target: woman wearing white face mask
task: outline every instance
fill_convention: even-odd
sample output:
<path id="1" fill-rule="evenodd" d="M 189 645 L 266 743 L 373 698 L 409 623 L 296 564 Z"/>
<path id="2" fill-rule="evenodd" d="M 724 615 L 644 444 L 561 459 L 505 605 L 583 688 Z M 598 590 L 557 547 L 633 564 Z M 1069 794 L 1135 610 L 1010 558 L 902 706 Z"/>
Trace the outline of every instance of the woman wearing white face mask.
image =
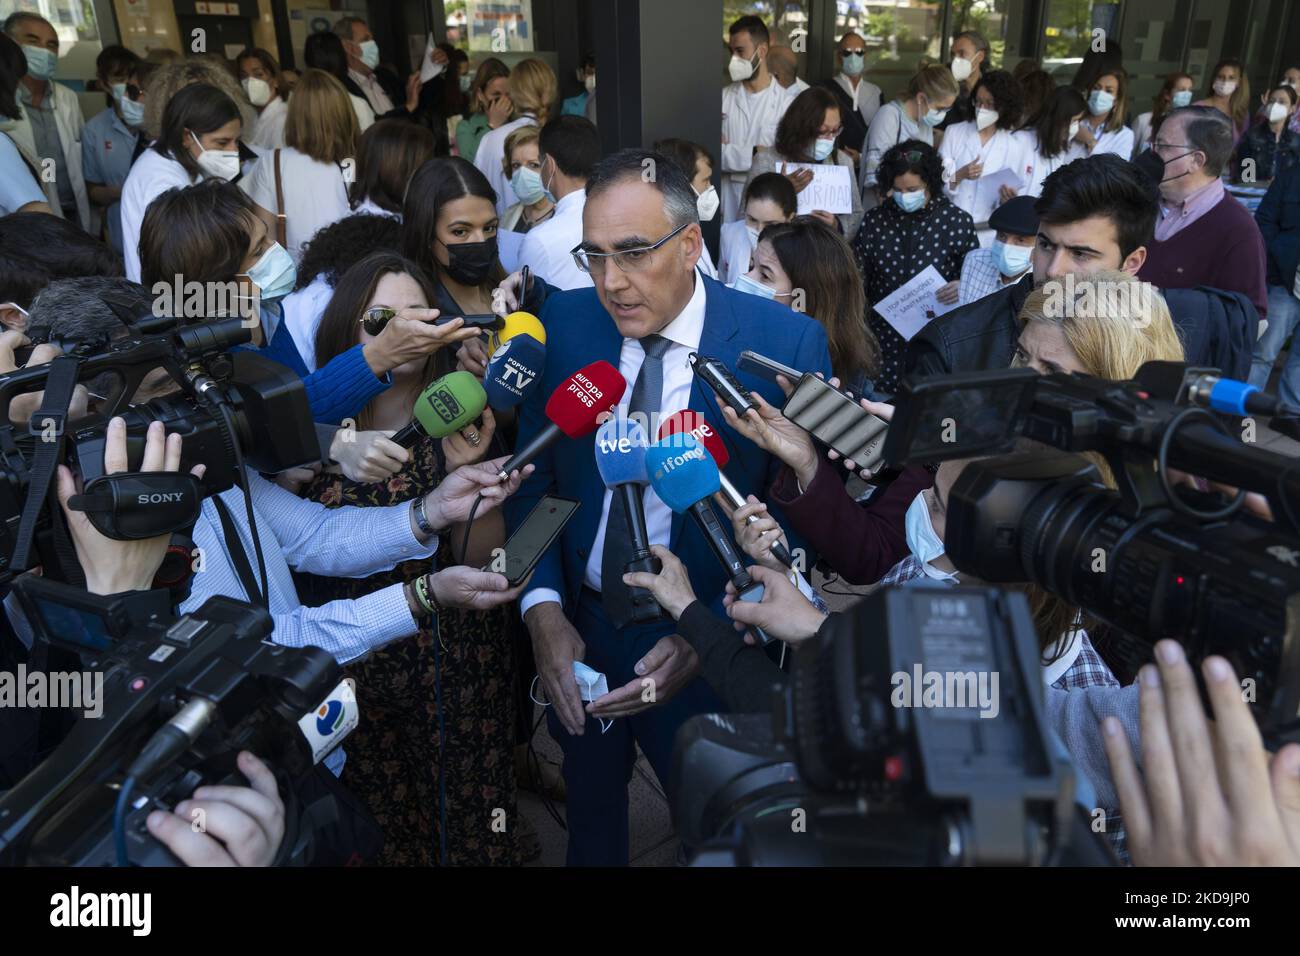
<path id="1" fill-rule="evenodd" d="M 993 231 L 987 228 L 987 219 L 996 206 L 1023 191 L 1033 165 L 1030 144 L 1014 135 L 1022 113 L 1020 89 L 1011 74 L 1000 69 L 983 73 L 970 95 L 976 119 L 948 126 L 939 149 L 939 155 L 943 163 L 946 191 L 953 203 L 971 215 L 977 227 L 980 245 L 987 248 L 993 240 Z M 1011 181 L 996 180 L 990 185 L 988 177 L 1006 170 Z"/>
<path id="2" fill-rule="evenodd" d="M 1088 116 L 1083 119 L 1074 139 L 1083 146 L 1089 155 L 1113 153 L 1128 160 L 1133 154 L 1134 133 L 1125 124 L 1127 104 L 1127 73 L 1121 69 L 1099 75 L 1088 94 Z"/>
<path id="3" fill-rule="evenodd" d="M 241 86 L 250 102 L 258 111 L 258 119 L 251 136 L 247 140 L 249 146 L 263 150 L 272 150 L 285 147 L 284 128 L 288 113 L 286 100 L 288 96 L 282 94 L 280 86 L 280 73 L 277 61 L 266 51 L 259 48 L 250 48 L 243 51 L 236 60 Z"/>
<path id="4" fill-rule="evenodd" d="M 1088 110 L 1085 97 L 1072 87 L 1064 86 L 1056 89 L 1037 115 L 1031 118 L 1024 128 L 1016 132 L 1015 136 L 1024 141 L 1032 164 L 1023 195 L 1034 197 L 1041 195 L 1043 181 L 1059 168 L 1086 155 L 1086 149 L 1074 139 Z"/>
<path id="5" fill-rule="evenodd" d="M 778 124 L 773 146 L 759 150 L 750 167 L 747 183 L 757 176 L 769 172 L 780 172 L 790 179 L 797 193 L 802 192 L 813 181 L 813 171 L 804 166 L 836 164 L 848 170 L 847 182 L 853 184 L 854 161 L 847 152 L 835 146 L 843 130 L 840 108 L 834 96 L 824 87 L 810 87 L 792 100 Z M 863 210 L 859 190 L 851 189 L 851 212 L 834 214 L 821 210 L 812 210 L 811 214 L 839 231 L 849 242 L 855 236 L 862 220 Z M 791 164 L 800 164 L 800 169 L 791 168 Z"/>
<path id="6" fill-rule="evenodd" d="M 1182 108 L 1191 104 L 1193 96 L 1194 84 L 1193 78 L 1187 73 L 1173 72 L 1166 77 L 1159 93 L 1154 97 L 1151 111 L 1140 114 L 1133 122 L 1134 144 L 1133 158 L 1151 147 L 1152 131 L 1159 126 L 1161 120 L 1170 110 Z"/>
<path id="7" fill-rule="evenodd" d="M 1211 79 L 1210 89 L 1203 99 L 1196 101 L 1196 105 L 1208 105 L 1220 110 L 1232 120 L 1237 141 L 1243 136 L 1249 123 L 1250 101 L 1249 81 L 1240 60 L 1229 58 L 1219 61 L 1210 75 Z"/>
<path id="8" fill-rule="evenodd" d="M 149 204 L 161 193 L 173 187 L 191 185 L 206 179 L 232 180 L 241 173 L 238 143 L 243 120 L 235 102 L 219 89 L 205 84 L 193 84 L 178 91 L 168 102 L 163 114 L 159 138 L 136 161 L 123 186 L 120 209 L 126 277 L 134 281 L 140 281 L 139 247 L 142 221 Z"/>
<path id="9" fill-rule="evenodd" d="M 873 117 L 866 135 L 859 178 L 859 189 L 862 194 L 864 208 L 873 208 L 879 201 L 875 181 L 876 170 L 885 151 L 905 140 L 917 140 L 933 146 L 935 129 L 944 121 L 957 99 L 959 87 L 950 70 L 937 64 L 920 69 L 910 80 L 907 89 L 896 99 L 884 105 Z"/>
<path id="10" fill-rule="evenodd" d="M 1290 128 L 1290 121 L 1296 112 L 1298 93 L 1290 86 L 1280 85 L 1269 93 L 1262 119 L 1246 133 L 1238 147 L 1237 161 L 1233 166 L 1237 182 L 1261 183 L 1273 180 L 1300 162 L 1300 135 Z"/>

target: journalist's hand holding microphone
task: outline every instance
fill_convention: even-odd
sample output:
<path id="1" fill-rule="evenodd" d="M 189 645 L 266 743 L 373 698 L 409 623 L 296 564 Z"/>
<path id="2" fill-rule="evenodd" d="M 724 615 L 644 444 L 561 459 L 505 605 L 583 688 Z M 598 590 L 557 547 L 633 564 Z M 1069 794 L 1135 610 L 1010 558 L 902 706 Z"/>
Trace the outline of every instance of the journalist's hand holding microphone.
<path id="1" fill-rule="evenodd" d="M 808 433 L 784 417 L 780 411 L 765 401 L 759 393 L 753 391 L 752 399 L 757 408 L 749 410 L 743 418 L 723 402 L 719 401 L 718 406 L 728 425 L 758 446 L 783 462 L 793 470 L 801 486 L 807 488 L 817 473 L 818 453 L 813 441 Z"/>
<path id="2" fill-rule="evenodd" d="M 756 566 L 748 569 L 752 578 L 764 586 L 761 600 L 756 602 L 739 600 L 734 587 L 729 582 L 724 600 L 724 607 L 739 629 L 760 628 L 770 636 L 794 646 L 814 636 L 820 628 L 826 616 L 805 598 L 790 578 L 790 572 L 783 568 L 778 571 L 767 567 Z M 752 644 L 757 643 L 750 633 L 745 633 L 745 641 Z"/>
<path id="3" fill-rule="evenodd" d="M 754 495 L 749 495 L 744 506 L 729 512 L 737 545 L 750 557 L 764 567 L 783 573 L 788 573 L 786 568 L 772 553 L 772 546 L 779 542 L 788 549 L 789 545 L 779 524 L 769 516 L 766 503 L 759 501 Z M 752 515 L 757 519 L 752 524 L 748 520 Z M 724 508 L 728 507 L 727 502 L 722 502 Z"/>
<path id="4" fill-rule="evenodd" d="M 363 345 L 363 354 L 371 370 L 379 377 L 413 360 L 425 357 L 445 346 L 458 344 L 477 337 L 480 333 L 476 327 L 465 327 L 464 318 L 456 317 L 441 325 L 433 324 L 440 313 L 435 309 L 408 308 L 400 310 L 384 326 L 377 336 Z"/>
<path id="5" fill-rule="evenodd" d="M 395 432 L 378 430 L 360 431 L 342 427 L 336 432 L 328 454 L 346 477 L 354 482 L 371 483 L 386 480 L 401 470 L 410 461 L 410 451 L 391 440 Z"/>

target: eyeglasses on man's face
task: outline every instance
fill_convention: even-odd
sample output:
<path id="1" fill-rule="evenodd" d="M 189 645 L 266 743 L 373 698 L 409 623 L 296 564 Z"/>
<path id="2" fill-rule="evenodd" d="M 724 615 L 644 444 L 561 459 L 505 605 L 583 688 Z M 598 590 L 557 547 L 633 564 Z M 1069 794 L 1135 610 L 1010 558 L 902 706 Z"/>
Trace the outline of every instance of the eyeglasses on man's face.
<path id="1" fill-rule="evenodd" d="M 612 259 L 624 273 L 633 273 L 641 271 L 648 267 L 653 260 L 653 253 L 685 229 L 689 223 L 684 223 L 652 244 L 611 253 L 590 252 L 583 249 L 581 243 L 570 251 L 578 268 L 585 273 L 598 276 L 604 274 L 607 261 Z"/>

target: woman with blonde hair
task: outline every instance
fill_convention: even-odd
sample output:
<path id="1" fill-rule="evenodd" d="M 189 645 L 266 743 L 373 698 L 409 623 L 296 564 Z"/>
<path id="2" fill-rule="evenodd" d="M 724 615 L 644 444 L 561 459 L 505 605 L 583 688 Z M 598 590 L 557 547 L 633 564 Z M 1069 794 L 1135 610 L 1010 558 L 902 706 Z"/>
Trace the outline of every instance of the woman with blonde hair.
<path id="1" fill-rule="evenodd" d="M 470 112 L 458 124 L 455 131 L 455 140 L 459 155 L 473 163 L 482 138 L 489 132 L 501 126 L 512 118 L 513 106 L 509 96 L 509 68 L 496 57 L 488 57 L 477 67 L 468 95 Z"/>
<path id="2" fill-rule="evenodd" d="M 1134 132 L 1126 126 L 1128 76 L 1123 68 L 1118 67 L 1098 75 L 1087 95 L 1088 115 L 1081 122 L 1075 138 L 1087 151 L 1089 156 L 1113 153 L 1127 160 L 1133 155 Z"/>
<path id="3" fill-rule="evenodd" d="M 290 100 L 285 127 L 286 147 L 266 153 L 240 185 L 254 203 L 271 236 L 277 236 L 296 262 L 301 258 L 301 247 L 320 229 L 349 214 L 348 185 L 353 176 L 360 132 L 358 122 L 346 89 L 337 79 L 321 70 L 305 70 Z"/>
<path id="4" fill-rule="evenodd" d="M 1211 75 L 1211 86 L 1205 97 L 1194 104 L 1214 107 L 1229 117 L 1233 124 L 1236 142 L 1242 138 L 1249 125 L 1250 103 L 1250 88 L 1249 81 L 1241 61 L 1234 58 L 1226 58 L 1217 63 Z"/>
<path id="5" fill-rule="evenodd" d="M 885 104 L 873 117 L 866 136 L 859 179 L 865 209 L 873 208 L 879 200 L 876 188 L 876 172 L 883 154 L 900 142 L 913 139 L 934 146 L 934 129 L 943 121 L 958 95 L 959 87 L 948 66 L 934 65 L 921 68 L 910 80 L 907 89 L 897 99 Z"/>
<path id="6" fill-rule="evenodd" d="M 508 136 L 505 143 L 506 156 L 503 169 L 519 201 L 508 208 L 502 217 L 499 227 L 501 231 L 524 233 L 552 216 L 556 208 L 555 203 L 543 185 L 540 172 L 539 129 L 533 126 L 521 126 Z"/>
<path id="7" fill-rule="evenodd" d="M 508 94 L 514 109 L 515 118 L 485 134 L 481 139 L 473 163 L 487 178 L 497 195 L 497 211 L 500 216 L 519 200 L 504 172 L 506 138 L 516 129 L 525 125 L 544 126 L 551 116 L 558 96 L 558 84 L 554 73 L 543 60 L 531 58 L 521 62 L 513 68 L 508 81 Z"/>

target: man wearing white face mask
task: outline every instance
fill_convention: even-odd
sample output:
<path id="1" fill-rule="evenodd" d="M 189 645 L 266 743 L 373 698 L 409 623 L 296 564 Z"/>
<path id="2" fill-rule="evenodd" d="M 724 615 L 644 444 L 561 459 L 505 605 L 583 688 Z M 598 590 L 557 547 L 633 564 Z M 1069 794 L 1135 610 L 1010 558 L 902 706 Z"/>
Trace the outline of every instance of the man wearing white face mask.
<path id="1" fill-rule="evenodd" d="M 541 181 L 544 189 L 553 197 L 555 208 L 553 215 L 527 232 L 519 251 L 519 264 L 528 266 L 536 276 L 561 289 L 572 289 L 593 286 L 591 276 L 578 268 L 570 251 L 582 241 L 582 223 L 587 179 L 600 156 L 599 139 L 594 126 L 584 117 L 562 115 L 548 122 L 540 131 L 538 142 Z"/>
<path id="2" fill-rule="evenodd" d="M 869 125 L 882 105 L 883 99 L 880 87 L 864 79 L 866 49 L 863 37 L 850 31 L 840 38 L 835 52 L 840 72 L 821 84 L 835 95 L 842 116 L 843 130 L 839 145 L 850 153 L 855 162 L 860 158 Z"/>
<path id="3" fill-rule="evenodd" d="M 950 68 L 954 79 L 961 85 L 961 91 L 956 101 L 938 128 L 944 130 L 951 126 L 975 119 L 975 111 L 971 99 L 976 86 L 991 66 L 988 62 L 989 48 L 988 41 L 976 31 L 965 31 L 955 35 L 952 39 Z"/>
<path id="4" fill-rule="evenodd" d="M 18 101 L 24 117 L 8 133 L 28 161 L 40 170 L 45 159 L 53 162 L 53 182 L 43 176 L 41 184 L 55 213 L 76 222 L 92 233 L 97 231 L 97 219 L 91 207 L 83 175 L 81 144 L 84 122 L 77 96 L 70 88 L 52 81 L 58 62 L 60 41 L 52 25 L 40 15 L 16 11 L 4 21 L 4 32 L 22 47 L 28 68 L 18 87 Z"/>
<path id="5" fill-rule="evenodd" d="M 222 90 L 197 82 L 178 91 L 166 105 L 159 137 L 134 163 L 123 187 L 121 201 L 121 218 L 126 276 L 134 282 L 140 279 L 139 245 L 141 225 L 150 203 L 163 192 L 176 186 L 188 186 L 205 179 L 233 180 L 240 172 L 238 141 L 243 126 L 239 107 Z"/>
<path id="6" fill-rule="evenodd" d="M 332 30 L 342 41 L 348 56 L 348 75 L 360 88 L 376 116 L 380 117 L 393 111 L 395 104 L 404 104 L 405 98 L 395 77 L 379 67 L 380 58 L 378 45 L 371 34 L 365 21 L 359 17 L 347 16 L 336 22 Z M 446 55 L 435 50 L 435 63 L 440 53 L 445 67 Z"/>
<path id="7" fill-rule="evenodd" d="M 122 102 L 132 102 L 127 95 L 127 80 L 138 59 L 131 51 L 119 46 L 108 46 L 96 58 L 96 74 L 102 88 L 109 93 L 110 105 L 85 124 L 82 142 L 82 159 L 88 197 L 95 206 L 103 209 L 108 228 L 110 245 L 120 256 L 122 249 L 122 237 L 119 202 L 122 187 L 129 173 L 139 137 L 138 130 L 129 124 L 122 111 Z"/>
<path id="8" fill-rule="evenodd" d="M 768 71 L 766 60 L 770 39 L 767 27 L 758 16 L 744 16 L 733 23 L 729 30 L 731 56 L 729 74 L 733 82 L 723 89 L 722 118 L 722 161 L 723 180 L 721 193 L 723 222 L 731 222 L 740 217 L 743 189 L 757 148 L 773 146 L 777 126 L 790 101 L 787 91 L 776 82 Z"/>

